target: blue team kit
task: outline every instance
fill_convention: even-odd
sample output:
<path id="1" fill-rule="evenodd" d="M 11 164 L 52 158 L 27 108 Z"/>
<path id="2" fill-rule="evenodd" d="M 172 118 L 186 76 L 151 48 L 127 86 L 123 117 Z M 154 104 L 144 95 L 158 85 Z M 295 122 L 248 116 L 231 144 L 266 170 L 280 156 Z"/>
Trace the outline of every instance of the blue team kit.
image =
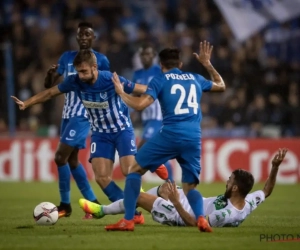
<path id="1" fill-rule="evenodd" d="M 160 164 L 174 158 L 176 159 L 182 168 L 182 182 L 189 183 L 199 183 L 200 166 L 201 144 L 200 142 L 201 136 L 200 122 L 202 117 L 200 106 L 200 100 L 203 92 L 212 90 L 212 82 L 197 74 L 179 71 L 179 69 L 173 69 L 152 79 L 148 86 L 146 94 L 152 96 L 154 100 L 158 99 L 162 108 L 163 118 L 163 125 L 160 131 L 143 146 L 138 152 L 136 156 L 136 160 L 141 167 L 149 169 L 153 172 Z"/>
<path id="2" fill-rule="evenodd" d="M 119 96 L 115 91 L 114 85 L 111 79 L 113 75 L 108 71 L 99 71 L 98 77 L 95 83 L 92 85 L 82 82 L 79 78 L 77 74 L 68 76 L 58 87 L 61 92 L 66 93 L 73 91 L 78 93 L 79 97 L 88 113 L 90 125 L 92 131 L 91 144 L 91 159 L 97 157 L 102 157 L 113 160 L 116 148 L 120 156 L 135 155 L 136 151 L 135 138 L 129 114 L 128 108 Z M 133 90 L 135 84 L 122 77 L 120 77 L 121 82 L 124 82 L 124 91 L 130 94 Z"/>
<path id="3" fill-rule="evenodd" d="M 86 139 L 88 135 L 90 128 L 90 124 L 87 115 L 86 111 L 76 91 L 71 91 L 65 94 L 65 99 L 63 111 L 62 116 L 61 128 L 60 133 L 60 141 L 66 144 L 75 148 L 82 149 L 86 147 Z M 73 61 L 78 51 L 68 51 L 63 53 L 58 62 L 59 65 L 57 70 L 58 74 L 62 75 L 66 78 L 71 75 L 77 74 L 73 65 Z M 109 62 L 106 56 L 100 53 L 93 51 L 97 59 L 98 70 L 109 70 Z"/>
<path id="4" fill-rule="evenodd" d="M 161 108 L 158 100 L 156 100 L 149 106 L 143 110 L 141 114 L 141 118 L 143 126 L 143 131 L 142 138 L 146 140 L 148 140 L 151 138 L 158 132 L 162 125 L 162 117 Z M 133 78 L 133 82 L 145 85 L 148 85 L 152 78 L 161 74 L 162 74 L 161 68 L 157 65 L 154 65 L 147 69 L 140 69 L 134 72 Z"/>

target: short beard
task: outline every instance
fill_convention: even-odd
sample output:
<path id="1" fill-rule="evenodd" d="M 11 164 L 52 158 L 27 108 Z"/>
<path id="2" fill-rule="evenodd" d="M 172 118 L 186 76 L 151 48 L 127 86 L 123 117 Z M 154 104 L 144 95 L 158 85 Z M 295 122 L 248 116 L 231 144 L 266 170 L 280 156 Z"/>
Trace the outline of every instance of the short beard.
<path id="1" fill-rule="evenodd" d="M 224 196 L 226 199 L 230 199 L 232 195 L 232 188 L 230 188 L 230 189 L 225 191 Z"/>
<path id="2" fill-rule="evenodd" d="M 91 75 L 92 75 L 91 78 L 86 80 L 85 83 L 89 84 L 90 85 L 94 84 L 93 83 L 94 78 L 95 76 L 92 70 Z"/>

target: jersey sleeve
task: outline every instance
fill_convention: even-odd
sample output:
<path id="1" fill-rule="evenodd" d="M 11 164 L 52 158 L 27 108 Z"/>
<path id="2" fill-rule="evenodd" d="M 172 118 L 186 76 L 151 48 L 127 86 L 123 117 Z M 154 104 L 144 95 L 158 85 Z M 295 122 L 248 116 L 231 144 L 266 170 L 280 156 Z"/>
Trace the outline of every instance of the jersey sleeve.
<path id="1" fill-rule="evenodd" d="M 258 191 L 253 192 L 247 195 L 245 199 L 251 206 L 253 210 L 257 208 L 258 205 L 262 204 L 265 200 L 265 195 L 263 191 L 262 190 L 258 190 Z"/>
<path id="2" fill-rule="evenodd" d="M 150 82 L 148 85 L 148 87 L 145 93 L 145 94 L 149 95 L 155 100 L 156 100 L 161 90 L 163 85 L 162 84 L 163 79 L 160 78 L 162 77 L 154 77 Z"/>
<path id="3" fill-rule="evenodd" d="M 105 70 L 109 71 L 110 69 L 110 64 L 108 58 L 105 56 L 103 56 L 98 62 L 98 69 L 101 70 Z"/>
<path id="4" fill-rule="evenodd" d="M 66 77 L 62 83 L 58 84 L 58 88 L 60 92 L 65 93 L 67 93 L 71 91 L 77 91 L 78 89 L 78 85 L 76 83 L 76 75 L 71 75 L 67 77 Z"/>
<path id="5" fill-rule="evenodd" d="M 213 82 L 204 78 L 203 76 L 197 74 L 196 77 L 199 82 L 203 92 L 207 92 L 210 91 L 213 85 Z"/>
<path id="6" fill-rule="evenodd" d="M 128 94 L 131 94 L 133 92 L 135 85 L 135 83 L 121 76 L 119 76 L 120 82 L 123 83 L 124 88 L 124 92 Z"/>
<path id="7" fill-rule="evenodd" d="M 65 68 L 65 59 L 67 55 L 66 53 L 68 52 L 66 52 L 62 54 L 58 61 L 58 65 L 57 72 L 59 75 L 63 75 L 66 69 Z"/>

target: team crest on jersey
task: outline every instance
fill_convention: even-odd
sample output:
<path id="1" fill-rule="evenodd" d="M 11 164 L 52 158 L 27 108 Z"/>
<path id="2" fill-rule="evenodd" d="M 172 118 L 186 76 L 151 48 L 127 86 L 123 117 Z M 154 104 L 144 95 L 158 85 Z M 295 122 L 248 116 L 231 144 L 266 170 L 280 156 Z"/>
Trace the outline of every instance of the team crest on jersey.
<path id="1" fill-rule="evenodd" d="M 76 132 L 75 130 L 70 130 L 69 134 L 71 137 L 75 136 Z"/>
<path id="2" fill-rule="evenodd" d="M 224 195 L 219 195 L 213 203 L 215 205 L 215 209 L 218 210 L 225 208 L 228 204 L 227 200 Z"/>
<path id="3" fill-rule="evenodd" d="M 106 98 L 107 100 L 107 92 L 103 92 L 105 93 L 100 93 L 100 97 L 105 100 Z"/>
<path id="4" fill-rule="evenodd" d="M 134 140 L 131 140 L 131 144 L 134 148 L 135 147 L 135 143 Z"/>

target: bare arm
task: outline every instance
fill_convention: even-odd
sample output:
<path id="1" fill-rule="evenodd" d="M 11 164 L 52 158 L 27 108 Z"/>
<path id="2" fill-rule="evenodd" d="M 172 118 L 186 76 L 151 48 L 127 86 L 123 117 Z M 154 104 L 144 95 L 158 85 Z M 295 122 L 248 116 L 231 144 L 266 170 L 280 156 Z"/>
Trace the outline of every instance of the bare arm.
<path id="1" fill-rule="evenodd" d="M 147 90 L 147 85 L 144 85 L 136 83 L 133 91 L 133 94 L 138 95 L 144 94 Z"/>
<path id="2" fill-rule="evenodd" d="M 61 75 L 56 72 L 58 71 L 56 71 L 58 67 L 58 65 L 53 65 L 48 69 L 47 74 L 44 81 L 44 87 L 47 88 L 51 88 L 55 83 Z"/>
<path id="3" fill-rule="evenodd" d="M 176 186 L 175 182 L 168 182 L 168 197 L 169 199 L 173 204 L 176 210 L 184 222 L 186 226 L 196 226 L 197 224 L 197 223 L 194 217 L 187 212 L 183 207 L 181 203 L 180 204 L 179 194 L 177 190 L 177 186 Z"/>
<path id="4" fill-rule="evenodd" d="M 213 49 L 213 45 L 212 47 L 209 42 L 203 41 L 205 42 L 200 42 L 199 49 L 199 54 L 195 53 L 193 53 L 197 60 L 203 65 L 210 75 L 213 85 L 210 91 L 215 92 L 221 92 L 225 91 L 226 87 L 224 82 L 221 76 L 220 75 L 212 65 L 210 61 L 211 55 Z"/>
<path id="5" fill-rule="evenodd" d="M 17 104 L 18 104 L 20 109 L 23 110 L 24 110 L 29 107 L 39 103 L 42 103 L 58 95 L 62 94 L 62 92 L 60 92 L 57 86 L 55 86 L 51 88 L 43 91 L 33 96 L 24 102 L 13 96 L 12 97 Z"/>
<path id="6" fill-rule="evenodd" d="M 187 226 L 193 226 L 193 227 L 197 225 L 197 223 L 195 219 L 196 218 L 194 218 L 185 210 L 180 202 L 176 202 L 172 204 L 174 205 L 174 206 L 180 216 L 186 225 Z"/>
<path id="7" fill-rule="evenodd" d="M 141 111 L 153 103 L 154 100 L 153 99 L 150 95 L 143 95 L 139 97 L 134 96 L 127 94 L 124 92 L 120 94 L 119 94 L 122 99 L 125 103 L 125 104 L 134 109 L 138 111 Z"/>
<path id="8" fill-rule="evenodd" d="M 280 165 L 284 159 L 287 152 L 287 149 L 283 148 L 285 149 L 279 149 L 277 153 L 274 157 L 272 161 L 272 168 L 269 176 L 265 184 L 263 191 L 265 195 L 266 198 L 271 195 L 272 192 L 276 183 L 276 178 L 278 171 Z"/>

